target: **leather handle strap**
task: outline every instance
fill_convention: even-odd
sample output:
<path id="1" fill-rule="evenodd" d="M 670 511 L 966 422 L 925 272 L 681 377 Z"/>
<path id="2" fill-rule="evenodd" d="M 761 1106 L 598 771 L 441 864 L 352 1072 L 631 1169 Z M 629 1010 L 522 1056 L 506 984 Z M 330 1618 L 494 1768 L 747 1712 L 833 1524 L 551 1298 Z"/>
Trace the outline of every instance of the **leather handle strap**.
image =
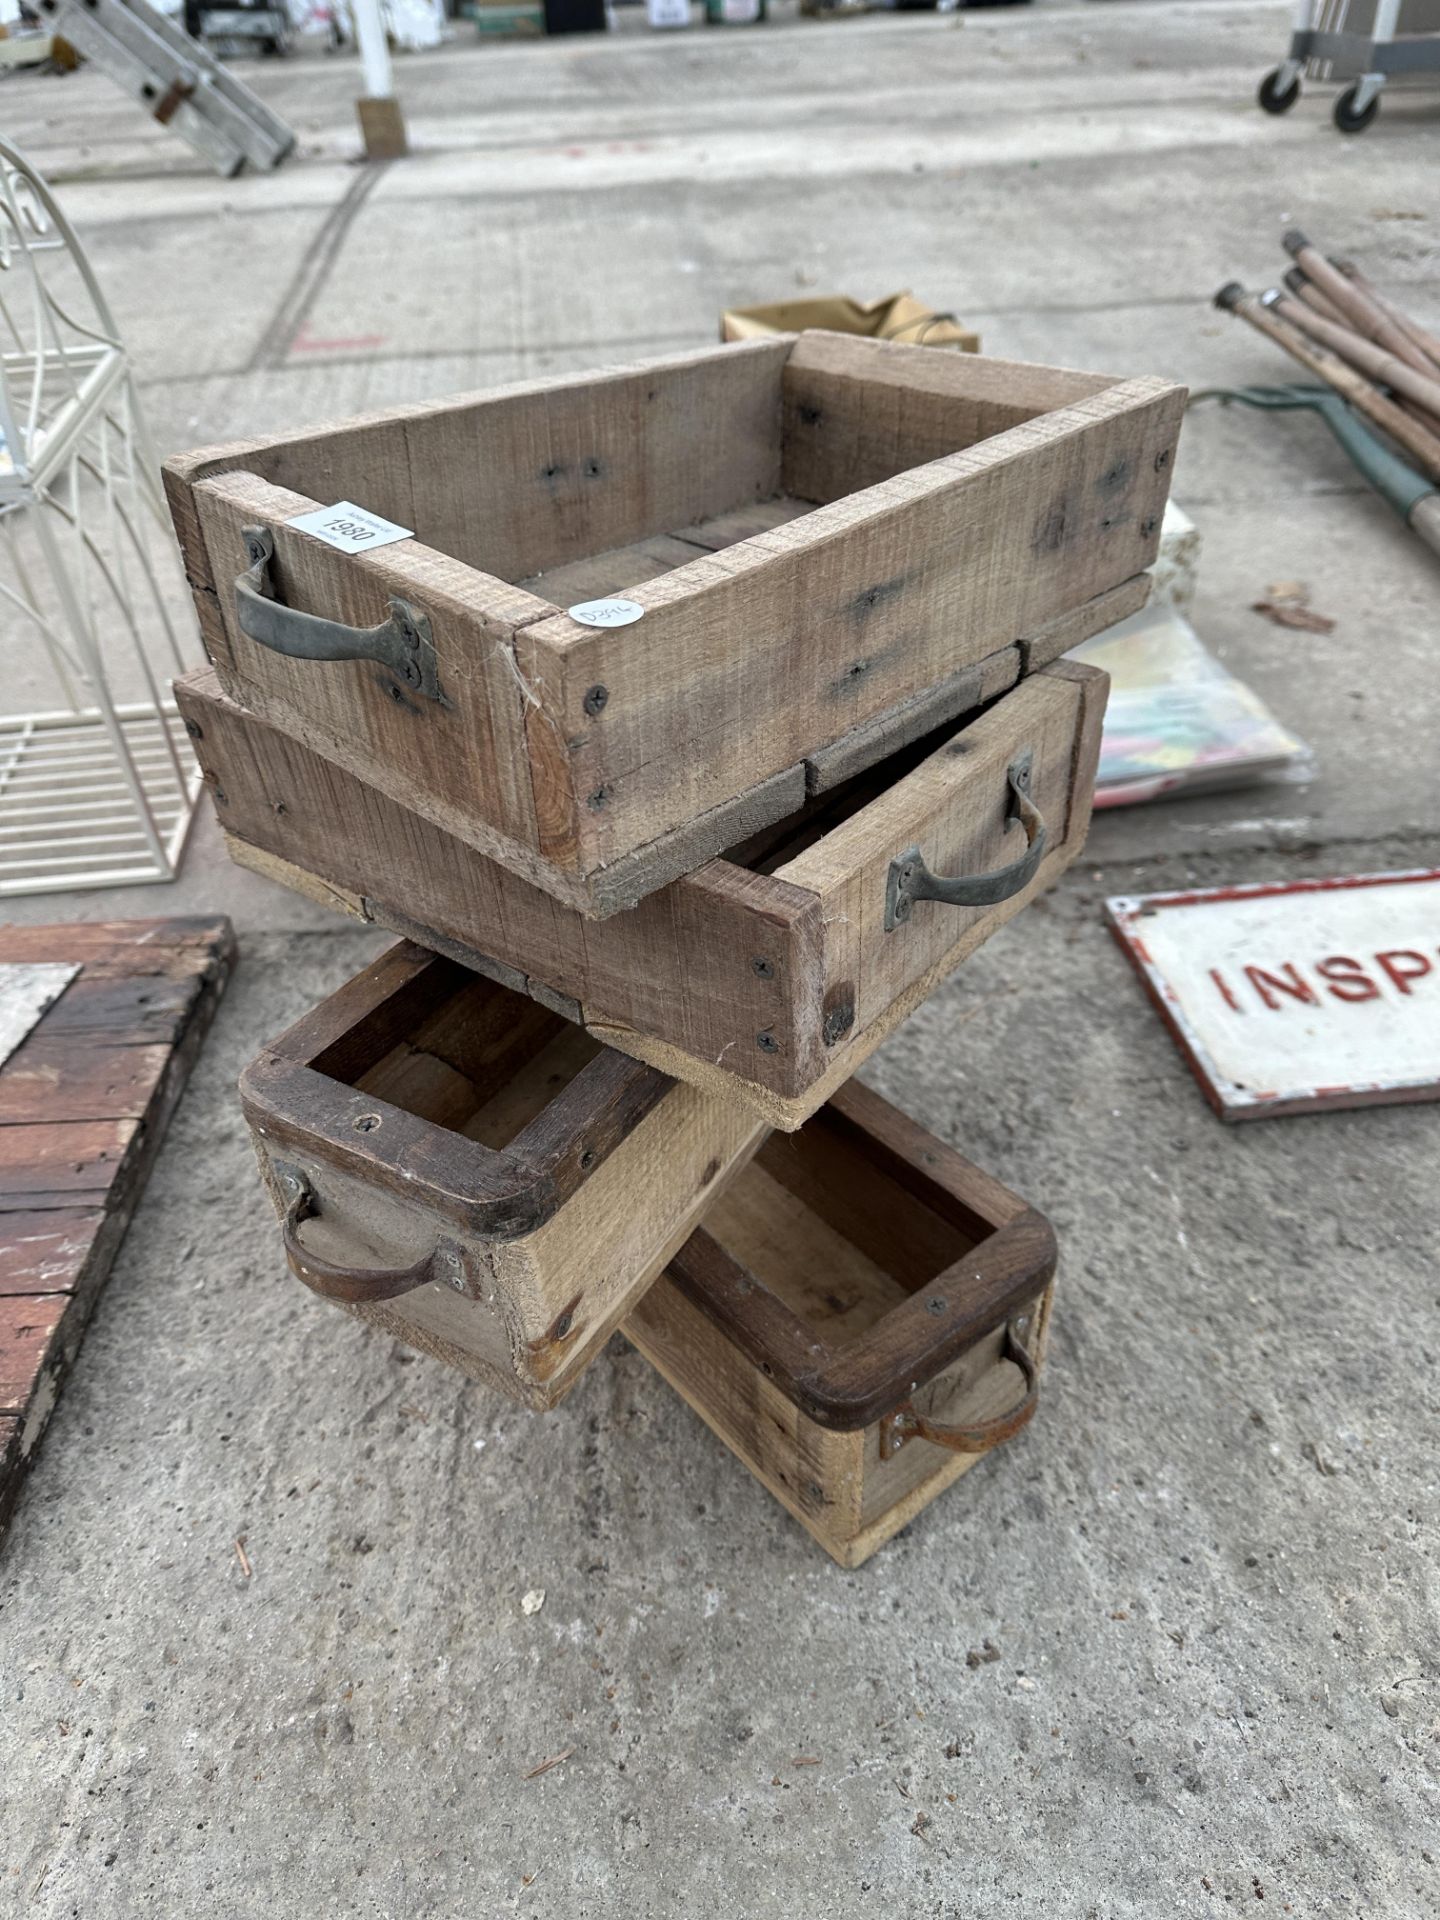
<path id="1" fill-rule="evenodd" d="M 298 1232 L 303 1222 L 321 1212 L 312 1186 L 297 1169 L 275 1169 L 289 1197 L 282 1225 L 283 1243 L 288 1264 L 295 1277 L 320 1296 L 347 1304 L 367 1304 L 396 1298 L 436 1281 L 456 1285 L 461 1270 L 458 1253 L 442 1243 L 408 1267 L 357 1269 L 334 1264 L 305 1249 Z"/>
<path id="2" fill-rule="evenodd" d="M 1028 1424 L 1038 1407 L 1038 1375 L 1035 1360 L 1023 1343 L 1013 1321 L 1007 1323 L 1001 1356 L 1018 1366 L 1027 1385 L 1023 1399 L 1007 1413 L 976 1423 L 947 1423 L 934 1421 L 919 1412 L 906 1400 L 880 1423 L 880 1458 L 888 1459 L 910 1438 L 920 1438 L 953 1452 L 978 1456 L 1007 1441 Z"/>

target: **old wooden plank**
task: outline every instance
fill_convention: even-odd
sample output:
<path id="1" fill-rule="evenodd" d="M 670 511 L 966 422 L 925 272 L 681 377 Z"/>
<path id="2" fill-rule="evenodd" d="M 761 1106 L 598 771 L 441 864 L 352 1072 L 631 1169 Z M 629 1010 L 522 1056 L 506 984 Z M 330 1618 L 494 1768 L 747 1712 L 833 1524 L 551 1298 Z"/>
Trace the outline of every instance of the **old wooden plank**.
<path id="1" fill-rule="evenodd" d="M 172 977 L 159 973 L 91 978 L 86 968 L 46 1016 L 42 1030 L 46 1040 L 101 1041 L 111 1047 L 169 1045 L 182 1030 L 201 988 L 201 976 L 191 972 Z"/>
<path id="2" fill-rule="evenodd" d="M 36 1204 L 46 1207 L 103 1204 L 108 1188 L 122 1165 L 138 1129 L 138 1122 L 123 1118 L 0 1127 L 0 1208 L 23 1211 Z"/>
<path id="3" fill-rule="evenodd" d="M 111 1044 L 99 1033 L 33 1037 L 0 1069 L 0 1126 L 48 1121 L 99 1120 L 142 1116 L 169 1059 L 167 1044 Z"/>
<path id="4" fill-rule="evenodd" d="M 61 1327 L 70 1303 L 66 1294 L 0 1297 L 0 1415 L 26 1416 L 41 1386 L 46 1367 L 53 1367 L 57 1362 Z"/>
<path id="5" fill-rule="evenodd" d="M 806 791 L 812 795 L 829 791 L 881 760 L 992 699 L 1015 684 L 1021 672 L 1021 652 L 1018 646 L 1001 650 L 846 735 L 831 746 L 817 750 L 806 759 Z"/>
<path id="6" fill-rule="evenodd" d="M 7 1213 L 0 1228 L 0 1295 L 30 1295 L 77 1292 L 82 1286 L 97 1238 L 107 1216 L 101 1208 L 76 1208 L 60 1211 L 27 1212 L 23 1209 Z"/>
<path id="7" fill-rule="evenodd" d="M 179 916 L 146 920 L 81 922 L 39 925 L 10 924 L 0 927 L 0 961 L 26 963 L 65 960 L 81 965 L 89 978 L 131 978 L 147 975 L 177 977 L 194 973 L 216 944 L 226 938 L 228 923 L 223 916 Z"/>
<path id="8" fill-rule="evenodd" d="M 142 1117 L 0 1125 L 0 1376 L 8 1381 L 12 1414 L 0 1415 L 0 1528 L 10 1513 L 95 1299 L 105 1280 L 235 957 L 229 920 L 213 918 L 10 929 L 0 931 L 0 948 L 49 959 L 78 959 L 99 977 L 78 980 L 68 992 L 82 993 L 81 1015 L 66 1027 L 63 999 L 46 1014 L 34 1037 L 11 1063 L 50 1056 L 72 1046 L 81 1061 L 94 1055 L 96 1044 L 85 1023 L 93 1019 L 103 1031 L 106 1012 L 133 1027 L 160 1003 L 162 1021 L 181 1011 L 166 1061 L 154 1082 Z M 133 1053 L 148 1068 L 155 1060 L 143 1034 Z M 63 1068 L 51 1112 L 58 1112 L 66 1096 Z M 126 958 L 139 977 L 126 981 L 120 970 Z M 125 989 L 140 989 L 150 998 L 142 1003 Z"/>

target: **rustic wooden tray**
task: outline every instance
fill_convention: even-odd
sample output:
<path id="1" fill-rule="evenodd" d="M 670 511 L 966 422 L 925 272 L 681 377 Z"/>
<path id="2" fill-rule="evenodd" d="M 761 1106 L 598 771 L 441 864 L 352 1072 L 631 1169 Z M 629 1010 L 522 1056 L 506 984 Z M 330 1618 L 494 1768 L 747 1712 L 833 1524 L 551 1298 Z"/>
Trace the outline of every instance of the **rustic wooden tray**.
<path id="1" fill-rule="evenodd" d="M 796 1135 L 774 1135 L 705 1212 L 703 1223 L 623 1323 L 626 1335 L 757 1477 L 843 1566 L 857 1566 L 982 1456 L 1024 1426 L 1035 1409 L 1056 1256 L 1054 1236 L 1042 1215 L 857 1081 L 844 1089 Z"/>
<path id="2" fill-rule="evenodd" d="M 551 1010 L 447 959 L 401 942 L 289 1030 L 246 1069 L 240 1091 L 266 1181 L 281 1217 L 289 1267 L 310 1288 L 533 1407 L 554 1406 L 691 1229 L 706 1204 L 764 1135 L 753 1119 L 610 1050 Z"/>
<path id="3" fill-rule="evenodd" d="M 802 803 L 808 762 L 845 740 L 850 767 L 886 751 L 915 703 L 1086 602 L 1134 581 L 1154 557 L 1185 393 L 1166 381 L 1114 379 L 818 332 L 738 344 L 647 365 L 411 409 L 171 460 L 165 478 L 208 649 L 229 694 L 252 711 L 582 914 L 599 918 L 628 906 Z M 294 519 L 345 498 L 414 531 L 415 537 L 352 556 L 293 526 Z M 597 631 L 565 611 L 578 601 L 619 592 L 643 610 L 633 625 Z"/>
<path id="4" fill-rule="evenodd" d="M 923 739 L 812 801 L 796 815 L 609 921 L 591 923 L 234 704 L 204 671 L 176 685 L 233 857 L 331 904 L 415 937 L 552 1004 L 609 1044 L 751 1110 L 783 1130 L 799 1126 L 960 961 L 1063 871 L 1086 839 L 1106 680 L 1095 669 L 1058 661 L 1027 678 L 966 725 Z M 918 859 L 939 874 L 995 877 L 999 892 L 978 905 L 923 900 L 895 915 L 897 874 Z M 1021 766 L 1045 837 L 1033 834 L 1013 780 Z"/>

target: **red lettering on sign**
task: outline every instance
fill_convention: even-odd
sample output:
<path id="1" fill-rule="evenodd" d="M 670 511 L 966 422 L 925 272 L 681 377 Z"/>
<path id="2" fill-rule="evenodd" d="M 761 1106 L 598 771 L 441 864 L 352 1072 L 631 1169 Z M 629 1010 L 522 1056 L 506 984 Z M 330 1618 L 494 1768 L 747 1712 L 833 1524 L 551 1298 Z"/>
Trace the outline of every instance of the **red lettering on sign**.
<path id="1" fill-rule="evenodd" d="M 1237 1013 L 1242 1013 L 1244 1009 L 1234 995 L 1218 969 L 1210 968 L 1209 974 L 1221 996 L 1229 1007 Z"/>
<path id="2" fill-rule="evenodd" d="M 1380 997 L 1380 988 L 1368 976 L 1358 961 L 1345 956 L 1331 956 L 1316 963 L 1316 972 L 1329 983 L 1328 992 L 1336 998 L 1347 1003 L 1362 1002 Z"/>
<path id="3" fill-rule="evenodd" d="M 1247 978 L 1266 1006 L 1272 1010 L 1280 1010 L 1282 1002 L 1272 995 L 1271 989 L 1311 1005 L 1320 1005 L 1317 996 L 1307 982 L 1301 977 L 1293 963 L 1286 963 L 1283 972 L 1288 978 L 1248 964 L 1244 970 Z"/>
<path id="4" fill-rule="evenodd" d="M 1400 993 L 1408 995 L 1411 991 L 1410 981 L 1423 977 L 1431 972 L 1431 963 L 1426 956 L 1414 950 L 1391 950 L 1375 954 L 1376 963 L 1393 983 Z M 1410 962 L 1409 966 L 1402 966 L 1400 962 Z"/>

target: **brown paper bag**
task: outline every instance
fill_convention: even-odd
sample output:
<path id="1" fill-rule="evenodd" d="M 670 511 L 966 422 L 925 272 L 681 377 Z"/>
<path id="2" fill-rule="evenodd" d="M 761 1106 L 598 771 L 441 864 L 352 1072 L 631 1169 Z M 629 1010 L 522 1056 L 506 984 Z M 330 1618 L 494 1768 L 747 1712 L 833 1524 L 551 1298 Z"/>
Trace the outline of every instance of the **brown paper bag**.
<path id="1" fill-rule="evenodd" d="M 954 315 L 936 312 L 906 291 L 865 305 L 843 296 L 813 297 L 724 312 L 721 317 L 720 340 L 737 341 L 774 333 L 819 329 L 932 346 L 945 346 L 968 352 L 979 352 L 979 335 L 958 323 Z"/>

